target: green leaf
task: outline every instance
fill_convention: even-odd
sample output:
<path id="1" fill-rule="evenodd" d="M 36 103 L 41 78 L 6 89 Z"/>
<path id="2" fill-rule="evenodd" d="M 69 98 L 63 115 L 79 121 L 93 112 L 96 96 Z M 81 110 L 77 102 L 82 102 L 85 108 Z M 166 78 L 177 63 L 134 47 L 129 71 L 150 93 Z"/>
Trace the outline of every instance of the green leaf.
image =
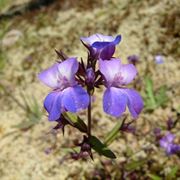
<path id="1" fill-rule="evenodd" d="M 157 102 L 157 106 L 161 106 L 165 104 L 168 100 L 168 98 L 166 94 L 167 88 L 166 86 L 161 86 L 157 92 L 155 96 L 156 102 Z"/>
<path id="2" fill-rule="evenodd" d="M 162 180 L 162 178 L 156 175 L 150 174 L 147 175 L 152 179 L 150 180 Z"/>
<path id="3" fill-rule="evenodd" d="M 140 160 L 142 161 L 138 160 L 140 161 L 133 161 L 125 165 L 125 169 L 128 171 L 131 171 L 141 167 L 142 166 L 146 163 L 146 160 Z"/>
<path id="4" fill-rule="evenodd" d="M 151 79 L 148 77 L 145 78 L 146 93 L 145 101 L 146 109 L 152 109 L 152 110 L 156 108 L 156 103 L 155 96 L 153 90 L 153 83 L 152 79 Z"/>
<path id="5" fill-rule="evenodd" d="M 176 166 L 171 169 L 171 170 L 167 175 L 166 179 L 169 180 L 176 178 L 176 175 L 179 169 L 179 168 L 180 167 Z"/>
<path id="6" fill-rule="evenodd" d="M 14 126 L 12 126 L 21 130 L 26 130 L 30 128 L 36 124 L 41 120 L 42 112 L 40 110 L 39 105 L 37 101 L 34 96 L 27 96 L 26 94 L 26 96 L 22 93 L 21 92 L 21 96 L 23 99 L 24 105 L 25 109 L 24 109 L 26 113 L 26 118 L 27 116 L 28 121 L 24 121 L 19 124 L 18 124 Z"/>
<path id="7" fill-rule="evenodd" d="M 166 95 L 167 87 L 165 86 L 161 86 L 158 90 L 154 92 L 153 87 L 153 81 L 148 77 L 146 77 L 145 80 L 146 92 L 144 96 L 145 108 L 145 109 L 149 110 L 153 110 L 158 107 L 164 105 L 168 100 L 167 93 Z"/>
<path id="8" fill-rule="evenodd" d="M 118 121 L 111 131 L 106 135 L 104 142 L 107 146 L 111 144 L 117 137 L 119 135 L 120 129 L 121 126 L 123 121 Z"/>
<path id="9" fill-rule="evenodd" d="M 113 159 L 116 158 L 115 154 L 104 144 L 97 138 L 95 136 L 91 136 L 89 139 L 89 142 L 92 148 L 101 155 L 105 156 L 105 157 Z"/>
<path id="10" fill-rule="evenodd" d="M 72 113 L 68 112 L 62 114 L 64 115 L 64 116 L 68 121 L 71 125 L 78 129 L 82 132 L 87 133 L 87 127 L 83 120 L 78 116 Z"/>

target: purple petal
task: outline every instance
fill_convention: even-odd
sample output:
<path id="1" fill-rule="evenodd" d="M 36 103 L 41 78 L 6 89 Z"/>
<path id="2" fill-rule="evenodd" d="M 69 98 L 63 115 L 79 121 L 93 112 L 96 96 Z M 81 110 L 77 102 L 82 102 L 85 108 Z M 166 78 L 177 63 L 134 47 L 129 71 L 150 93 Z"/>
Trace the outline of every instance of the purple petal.
<path id="1" fill-rule="evenodd" d="M 174 141 L 175 137 L 173 134 L 169 133 L 168 134 L 167 133 L 165 137 L 164 137 L 166 140 L 167 141 L 170 143 Z"/>
<path id="2" fill-rule="evenodd" d="M 55 89 L 56 88 L 58 87 L 58 73 L 59 75 L 58 68 L 58 63 L 55 64 L 49 68 L 41 72 L 38 76 L 39 80 L 41 81 L 48 86 Z"/>
<path id="3" fill-rule="evenodd" d="M 180 145 L 174 144 L 173 144 L 171 148 L 172 153 L 176 153 L 180 152 Z"/>
<path id="4" fill-rule="evenodd" d="M 143 101 L 141 97 L 138 92 L 132 89 L 120 89 L 123 94 L 126 95 L 126 96 L 128 100 L 127 104 L 130 112 L 131 114 L 134 118 L 137 118 L 139 114 L 143 108 Z"/>
<path id="5" fill-rule="evenodd" d="M 121 116 L 124 111 L 126 110 L 127 98 L 121 91 L 120 89 L 113 87 L 107 89 L 106 90 L 103 97 L 103 108 L 106 113 L 111 115 L 117 117 Z"/>
<path id="6" fill-rule="evenodd" d="M 122 65 L 120 69 L 120 73 L 122 77 L 121 83 L 124 84 L 129 84 L 135 77 L 137 73 L 137 71 L 134 65 L 132 64 L 125 64 L 127 65 Z"/>
<path id="7" fill-rule="evenodd" d="M 155 60 L 156 64 L 163 64 L 164 62 L 164 57 L 161 55 L 157 55 L 156 57 L 155 55 Z"/>
<path id="8" fill-rule="evenodd" d="M 85 43 L 90 45 L 90 46 L 95 42 L 105 42 L 103 41 L 107 42 L 111 42 L 115 40 L 114 39 L 112 36 L 107 36 L 100 34 L 96 34 L 92 35 L 88 37 L 81 37 L 81 40 Z"/>
<path id="9" fill-rule="evenodd" d="M 104 76 L 107 82 L 110 84 L 112 83 L 116 74 L 118 74 L 122 65 L 121 66 L 121 61 L 118 59 L 113 59 L 111 60 L 100 60 L 99 63 L 99 67 L 100 71 Z"/>
<path id="10" fill-rule="evenodd" d="M 101 49 L 109 45 L 110 44 L 112 43 L 110 42 L 96 42 L 92 44 L 92 47 L 97 49 Z"/>
<path id="11" fill-rule="evenodd" d="M 163 137 L 159 142 L 160 146 L 165 150 L 168 155 L 172 154 L 173 143 L 172 145 L 172 143 L 168 143 L 165 139 L 165 137 Z"/>
<path id="12" fill-rule="evenodd" d="M 119 43 L 121 40 L 121 36 L 119 35 L 114 39 L 110 38 L 109 36 L 107 37 L 103 37 L 102 36 L 101 41 L 95 41 L 92 45 L 93 48 L 101 49 L 105 47 L 110 45 L 114 45 L 114 46 L 118 44 L 119 44 Z"/>
<path id="13" fill-rule="evenodd" d="M 102 49 L 102 50 L 100 54 L 100 59 L 104 60 L 105 58 L 107 60 L 112 58 L 113 55 L 115 51 L 115 45 L 111 43 L 111 44 Z"/>
<path id="14" fill-rule="evenodd" d="M 75 58 L 70 58 L 66 60 L 59 64 L 58 65 L 59 74 L 62 76 L 66 77 L 68 81 L 72 82 L 72 81 L 74 82 L 75 81 L 74 76 L 75 74 L 78 70 L 79 65 L 77 59 Z"/>
<path id="15" fill-rule="evenodd" d="M 121 35 L 117 35 L 119 36 L 116 36 L 115 40 L 112 42 L 116 45 L 119 44 L 122 38 L 121 39 Z"/>
<path id="16" fill-rule="evenodd" d="M 62 97 L 61 92 L 57 92 L 56 91 L 49 93 L 45 99 L 44 102 L 44 106 L 46 110 L 49 114 L 49 119 L 50 121 L 54 121 L 58 119 L 59 119 L 59 118 L 61 114 L 61 99 Z"/>
<path id="17" fill-rule="evenodd" d="M 89 96 L 85 90 L 80 86 L 77 85 L 77 86 L 67 88 L 61 93 L 63 93 L 63 97 L 62 101 L 63 105 L 67 110 L 71 112 L 75 112 L 79 111 L 88 107 L 89 101 Z"/>
<path id="18" fill-rule="evenodd" d="M 159 143 L 162 148 L 167 148 L 169 144 L 167 142 L 163 137 L 162 139 L 160 139 Z"/>
<path id="19" fill-rule="evenodd" d="M 108 42 L 112 42 L 116 39 L 112 36 L 109 36 L 101 34 L 96 34 L 96 36 L 97 36 L 99 40 L 96 41 L 99 41 L 104 42 L 102 41 Z"/>

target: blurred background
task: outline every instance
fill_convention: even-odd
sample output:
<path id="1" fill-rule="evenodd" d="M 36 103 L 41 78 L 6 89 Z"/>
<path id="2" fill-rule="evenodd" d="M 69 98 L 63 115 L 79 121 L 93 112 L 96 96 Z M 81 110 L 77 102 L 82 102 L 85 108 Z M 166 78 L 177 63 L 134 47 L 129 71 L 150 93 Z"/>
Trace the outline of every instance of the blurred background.
<path id="1" fill-rule="evenodd" d="M 180 2 L 175 0 L 52 0 L 0 0 L 0 127 L 0 180 L 16 180 L 73 179 L 138 179 L 150 179 L 154 180 L 167 179 L 180 179 L 180 163 L 179 154 L 167 155 L 165 150 L 159 146 L 159 138 L 168 133 L 174 134 L 175 138 L 174 143 L 180 144 L 180 58 Z M 81 57 L 86 58 L 87 53 L 80 41 L 80 36 L 87 36 L 97 33 L 108 35 L 122 34 L 122 41 L 116 49 L 116 55 L 126 64 L 135 56 L 138 76 L 132 85 L 143 95 L 145 106 L 143 111 L 133 125 L 135 130 L 133 133 L 123 132 L 119 133 L 119 137 L 110 146 L 117 156 L 116 160 L 110 160 L 95 154 L 94 161 L 90 159 L 75 160 L 70 156 L 71 149 L 83 136 L 70 127 L 66 127 L 64 137 L 62 131 L 54 132 L 50 131 L 57 123 L 48 122 L 47 114 L 43 108 L 43 100 L 50 90 L 38 81 L 37 76 L 39 72 L 53 64 L 58 59 L 54 49 L 61 50 L 69 56 Z M 102 88 L 95 93 L 95 101 L 93 105 L 93 134 L 101 138 L 113 127 L 117 120 L 103 113 L 101 101 L 102 97 Z M 85 112 L 81 112 L 82 117 L 85 117 Z"/>

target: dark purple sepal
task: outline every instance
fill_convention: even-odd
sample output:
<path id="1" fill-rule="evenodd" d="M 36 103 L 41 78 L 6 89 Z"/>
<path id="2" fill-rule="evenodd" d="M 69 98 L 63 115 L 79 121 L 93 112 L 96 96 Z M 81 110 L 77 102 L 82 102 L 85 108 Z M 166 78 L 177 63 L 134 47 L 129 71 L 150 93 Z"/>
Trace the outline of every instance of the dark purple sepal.
<path id="1" fill-rule="evenodd" d="M 124 127 L 122 127 L 121 131 L 127 132 L 130 133 L 135 134 L 136 130 L 137 129 L 133 126 L 127 125 L 125 123 Z"/>
<path id="2" fill-rule="evenodd" d="M 57 121 L 56 119 L 57 125 L 52 129 L 56 131 L 58 131 L 56 130 L 62 129 L 63 134 L 64 136 L 65 126 L 69 124 L 70 125 L 71 125 L 62 114 L 61 116 Z"/>
<path id="3" fill-rule="evenodd" d="M 91 59 L 96 59 L 98 56 L 97 50 L 96 50 L 91 46 L 85 43 L 81 40 L 82 44 L 88 49 L 89 53 L 89 57 L 91 57 Z"/>
<path id="4" fill-rule="evenodd" d="M 136 130 L 136 128 L 131 124 L 134 123 L 134 120 L 133 120 L 127 123 L 124 122 L 126 121 L 123 122 L 120 128 L 120 131 L 122 131 L 130 133 L 135 134 Z"/>
<path id="5" fill-rule="evenodd" d="M 68 56 L 64 53 L 63 54 L 62 50 L 59 50 L 59 51 L 55 49 L 55 51 L 58 56 L 61 60 L 62 61 L 66 60 L 67 58 L 68 60 Z M 59 61 L 58 60 L 58 62 L 59 62 Z"/>

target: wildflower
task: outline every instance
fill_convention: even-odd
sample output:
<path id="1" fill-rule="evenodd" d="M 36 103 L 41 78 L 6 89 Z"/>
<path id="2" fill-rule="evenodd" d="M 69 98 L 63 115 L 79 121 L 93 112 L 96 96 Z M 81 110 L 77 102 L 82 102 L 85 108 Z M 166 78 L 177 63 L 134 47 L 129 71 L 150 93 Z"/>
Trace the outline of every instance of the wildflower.
<path id="1" fill-rule="evenodd" d="M 57 63 L 40 73 L 38 77 L 42 82 L 53 89 L 53 91 L 49 93 L 45 99 L 44 104 L 44 106 L 46 110 L 49 114 L 49 119 L 50 121 L 54 121 L 60 118 L 61 113 L 65 111 L 76 112 L 87 107 L 89 103 L 89 96 L 85 90 L 79 85 L 75 79 L 75 75 L 78 70 L 79 65 L 77 59 L 75 58 L 69 58 L 61 63 Z"/>
<path id="2" fill-rule="evenodd" d="M 105 112 L 113 116 L 118 117 L 122 115 L 122 114 L 126 109 L 126 105 L 127 105 L 131 114 L 135 119 L 141 111 L 143 107 L 143 102 L 141 97 L 135 90 L 126 88 L 123 86 L 128 84 L 133 80 L 137 73 L 135 66 L 131 64 L 123 65 L 119 59 L 111 59 L 111 61 L 104 60 L 100 60 L 99 63 L 99 68 L 105 79 L 105 84 L 106 88 L 105 92 L 103 96 L 103 108 Z"/>
<path id="3" fill-rule="evenodd" d="M 162 55 L 157 55 L 156 54 L 155 59 L 156 64 L 163 64 L 164 63 L 164 59 Z"/>
<path id="4" fill-rule="evenodd" d="M 160 139 L 159 143 L 162 148 L 164 148 L 168 156 L 169 155 L 174 154 L 180 152 L 180 145 L 174 144 L 174 142 L 175 136 L 173 134 L 169 133 L 168 132 L 165 136 Z"/>
<path id="5" fill-rule="evenodd" d="M 94 34 L 94 35 L 87 37 L 81 37 L 81 40 L 89 50 L 91 53 L 91 55 L 96 57 L 97 58 L 106 59 L 110 59 L 113 55 L 115 51 L 115 46 L 120 43 L 121 39 L 121 36 L 119 35 L 114 38 L 115 37 L 109 36 L 108 36 L 100 34 Z"/>

